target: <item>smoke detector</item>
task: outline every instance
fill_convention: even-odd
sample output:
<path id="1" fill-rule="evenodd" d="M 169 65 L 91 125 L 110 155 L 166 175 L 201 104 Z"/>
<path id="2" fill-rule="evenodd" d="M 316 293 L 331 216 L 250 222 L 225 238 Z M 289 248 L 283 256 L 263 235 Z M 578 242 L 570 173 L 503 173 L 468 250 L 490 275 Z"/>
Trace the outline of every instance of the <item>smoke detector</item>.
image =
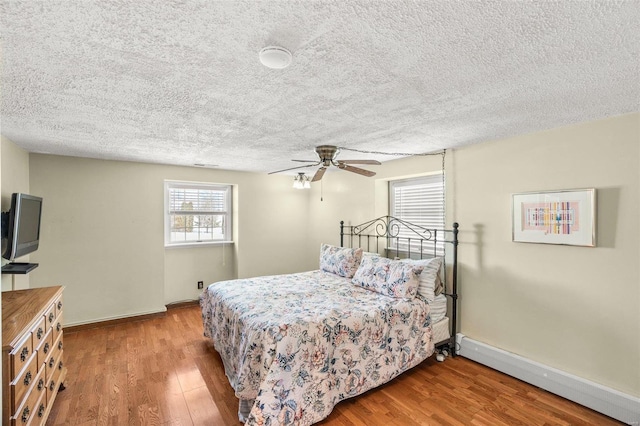
<path id="1" fill-rule="evenodd" d="M 259 58 L 261 63 L 265 66 L 269 68 L 276 69 L 281 69 L 285 68 L 290 64 L 292 59 L 292 55 L 289 50 L 282 47 L 276 46 L 267 46 L 262 49 L 259 53 Z"/>

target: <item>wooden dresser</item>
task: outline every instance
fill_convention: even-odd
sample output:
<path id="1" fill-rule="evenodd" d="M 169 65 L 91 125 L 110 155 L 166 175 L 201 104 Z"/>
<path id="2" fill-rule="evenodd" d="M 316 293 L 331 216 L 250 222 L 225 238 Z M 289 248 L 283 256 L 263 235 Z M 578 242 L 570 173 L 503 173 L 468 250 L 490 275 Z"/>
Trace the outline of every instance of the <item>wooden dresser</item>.
<path id="1" fill-rule="evenodd" d="M 2 398 L 3 402 L 2 415 L 2 425 L 44 425 L 57 394 L 66 376 L 66 368 L 63 363 L 63 338 L 62 321 L 63 305 L 62 298 L 63 286 L 58 286 L 2 292 Z"/>

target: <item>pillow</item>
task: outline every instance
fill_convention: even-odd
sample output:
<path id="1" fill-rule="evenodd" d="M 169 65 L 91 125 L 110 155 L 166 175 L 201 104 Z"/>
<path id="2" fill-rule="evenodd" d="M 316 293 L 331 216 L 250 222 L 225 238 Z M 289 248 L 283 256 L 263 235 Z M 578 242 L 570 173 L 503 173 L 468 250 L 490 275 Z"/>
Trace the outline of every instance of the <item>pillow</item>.
<path id="1" fill-rule="evenodd" d="M 412 299 L 416 296 L 418 285 L 418 276 L 422 271 L 422 267 L 380 257 L 367 256 L 363 258 L 361 263 L 352 280 L 353 284 L 391 297 L 398 298 Z"/>
<path id="2" fill-rule="evenodd" d="M 432 302 L 436 296 L 443 292 L 444 289 L 440 275 L 440 271 L 442 263 L 442 257 L 436 257 L 434 258 L 422 259 L 418 260 L 410 259 L 405 259 L 401 261 L 411 265 L 423 267 L 423 271 L 419 276 L 418 293 L 424 297 L 427 301 Z"/>
<path id="3" fill-rule="evenodd" d="M 351 248 L 344 248 L 326 244 L 322 244 L 320 254 L 320 269 L 324 271 L 336 274 L 343 277 L 352 278 L 354 275 L 360 264 L 363 250 L 360 248 L 355 249 Z"/>

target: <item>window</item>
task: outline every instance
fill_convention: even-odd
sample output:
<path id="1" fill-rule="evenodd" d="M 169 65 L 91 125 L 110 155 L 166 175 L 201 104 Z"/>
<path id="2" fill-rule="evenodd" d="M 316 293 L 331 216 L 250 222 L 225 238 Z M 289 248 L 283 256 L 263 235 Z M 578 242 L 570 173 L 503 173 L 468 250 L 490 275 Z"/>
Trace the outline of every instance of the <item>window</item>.
<path id="1" fill-rule="evenodd" d="M 190 245 L 217 242 L 228 242 L 232 240 L 231 233 L 231 202 L 232 186 L 226 185 L 191 182 L 165 181 L 165 246 Z"/>
<path id="2" fill-rule="evenodd" d="M 423 177 L 389 182 L 389 189 L 390 215 L 399 219 L 430 229 L 444 230 L 444 191 L 443 174 L 439 174 Z M 407 228 L 401 226 L 398 236 L 402 238 L 417 238 L 417 235 Z M 407 250 L 407 241 L 391 239 L 391 246 L 395 249 L 397 244 L 399 250 Z M 417 241 L 411 244 L 411 253 L 420 253 L 420 245 Z M 444 255 L 444 243 L 437 243 L 436 254 Z M 429 244 L 427 248 L 422 249 L 432 254 L 433 245 Z M 437 238 L 442 239 L 442 233 Z"/>

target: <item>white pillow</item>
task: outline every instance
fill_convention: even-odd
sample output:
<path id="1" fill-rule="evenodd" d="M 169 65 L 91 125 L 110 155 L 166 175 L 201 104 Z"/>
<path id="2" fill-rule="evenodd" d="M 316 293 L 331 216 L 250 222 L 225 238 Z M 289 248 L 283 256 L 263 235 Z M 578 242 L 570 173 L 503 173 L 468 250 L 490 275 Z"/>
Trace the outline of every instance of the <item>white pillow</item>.
<path id="1" fill-rule="evenodd" d="M 433 257 L 435 258 L 421 259 L 417 260 L 411 259 L 404 259 L 400 261 L 416 266 L 422 266 L 423 270 L 418 277 L 419 281 L 418 288 L 418 293 L 431 303 L 434 300 L 436 295 L 442 293 L 442 282 L 440 278 L 440 270 L 442 265 L 443 259 L 442 257 Z"/>

